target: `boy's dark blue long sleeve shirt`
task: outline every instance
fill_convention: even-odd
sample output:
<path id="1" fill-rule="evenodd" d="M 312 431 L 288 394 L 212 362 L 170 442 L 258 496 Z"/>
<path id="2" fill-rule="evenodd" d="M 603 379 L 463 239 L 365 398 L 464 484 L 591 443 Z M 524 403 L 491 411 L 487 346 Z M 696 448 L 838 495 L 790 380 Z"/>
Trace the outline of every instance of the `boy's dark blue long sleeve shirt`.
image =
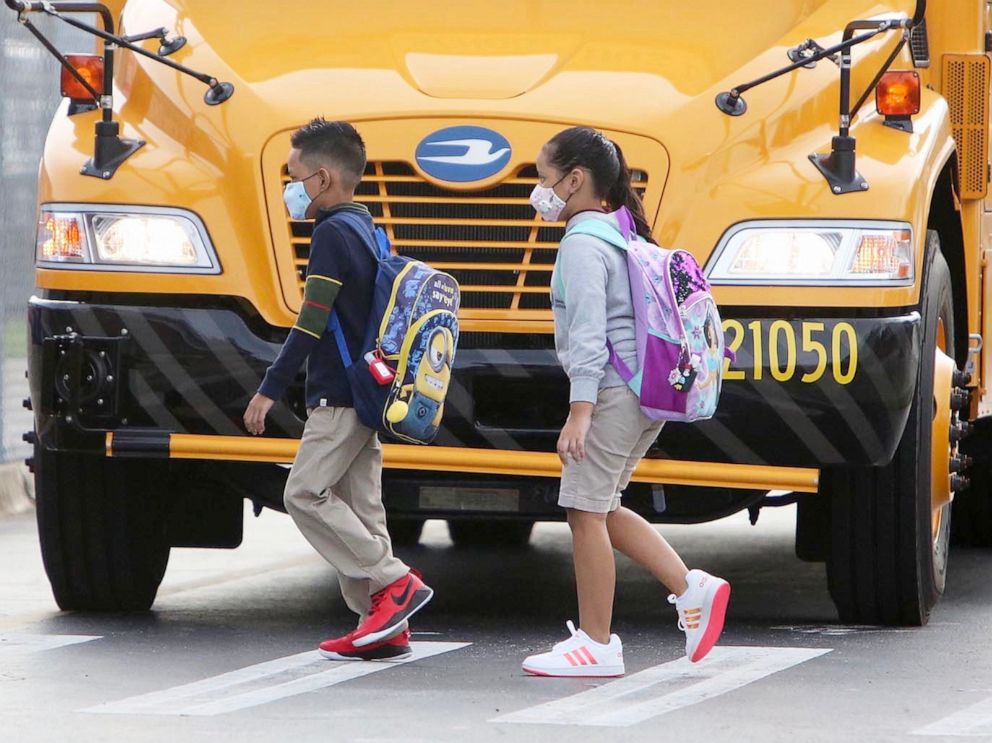
<path id="1" fill-rule="evenodd" d="M 274 401 L 281 398 L 306 359 L 306 407 L 353 407 L 353 398 L 334 335 L 326 328 L 331 309 L 336 310 L 351 357 L 359 364 L 362 343 L 372 304 L 377 262 L 370 248 L 354 229 L 335 217 L 345 210 L 360 214 L 372 226 L 371 215 L 362 204 L 346 203 L 319 212 L 315 220 L 310 249 L 303 305 L 297 319 L 275 361 L 267 371 L 258 392 Z"/>

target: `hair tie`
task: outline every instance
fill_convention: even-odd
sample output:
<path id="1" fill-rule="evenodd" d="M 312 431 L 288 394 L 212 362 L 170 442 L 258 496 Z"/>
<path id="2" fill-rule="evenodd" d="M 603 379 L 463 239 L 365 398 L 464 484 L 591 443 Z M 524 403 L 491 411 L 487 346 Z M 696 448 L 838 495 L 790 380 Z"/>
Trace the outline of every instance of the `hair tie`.
<path id="1" fill-rule="evenodd" d="M 621 163 L 618 149 L 615 143 L 604 135 L 600 133 L 599 135 L 608 146 L 608 151 L 615 166 L 616 170 L 616 180 L 619 184 L 623 182 L 625 174 Z"/>

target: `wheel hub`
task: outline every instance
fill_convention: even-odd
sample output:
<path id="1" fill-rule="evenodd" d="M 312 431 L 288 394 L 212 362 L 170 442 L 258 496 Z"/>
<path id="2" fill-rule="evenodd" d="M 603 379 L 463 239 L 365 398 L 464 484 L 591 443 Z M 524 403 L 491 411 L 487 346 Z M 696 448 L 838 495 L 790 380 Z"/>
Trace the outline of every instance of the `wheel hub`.
<path id="1" fill-rule="evenodd" d="M 955 367 L 954 361 L 939 346 L 935 352 L 934 381 L 933 385 L 934 407 L 931 442 L 931 495 L 936 531 L 939 527 L 940 511 L 952 500 L 951 477 L 951 461 L 957 454 L 957 442 L 952 440 L 952 426 L 956 425 L 956 411 L 951 410 L 951 400 Z"/>
<path id="2" fill-rule="evenodd" d="M 965 387 L 969 376 L 958 371 L 954 361 L 945 351 L 947 343 L 943 321 L 938 321 L 933 380 L 933 415 L 931 437 L 931 505 L 932 537 L 936 546 L 948 524 L 949 507 L 955 492 L 967 488 L 970 480 L 962 474 L 967 467 L 968 458 L 959 455 L 958 444 L 970 432 L 971 424 L 961 420 L 960 411 L 968 407 L 969 393 Z"/>

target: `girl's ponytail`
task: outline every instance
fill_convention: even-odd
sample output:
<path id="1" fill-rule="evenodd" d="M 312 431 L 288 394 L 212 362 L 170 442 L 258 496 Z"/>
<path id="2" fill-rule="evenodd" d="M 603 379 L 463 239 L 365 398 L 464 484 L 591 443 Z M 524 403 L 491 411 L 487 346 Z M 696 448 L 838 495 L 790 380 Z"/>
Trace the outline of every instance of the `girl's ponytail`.
<path id="1" fill-rule="evenodd" d="M 614 141 L 608 140 L 615 150 L 617 159 L 619 163 L 619 174 L 614 184 L 608 191 L 606 199 L 611 209 L 616 210 L 625 206 L 630 212 L 634 221 L 636 232 L 647 241 L 655 243 L 646 216 L 641 198 L 632 185 L 631 174 L 621 149 Z"/>

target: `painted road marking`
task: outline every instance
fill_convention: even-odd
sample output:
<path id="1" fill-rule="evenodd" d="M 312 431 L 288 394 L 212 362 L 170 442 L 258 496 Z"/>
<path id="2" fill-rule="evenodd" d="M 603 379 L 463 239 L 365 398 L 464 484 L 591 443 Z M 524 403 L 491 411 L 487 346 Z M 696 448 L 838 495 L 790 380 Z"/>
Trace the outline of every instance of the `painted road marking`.
<path id="1" fill-rule="evenodd" d="M 344 661 L 334 662 L 322 658 L 317 651 L 309 651 L 250 666 L 199 681 L 80 710 L 84 712 L 114 714 L 185 715 L 205 716 L 223 714 L 336 685 L 354 679 L 465 647 L 472 643 L 442 642 L 413 642 L 411 655 L 394 661 L 372 662 Z"/>
<path id="2" fill-rule="evenodd" d="M 684 658 L 659 665 L 578 694 L 494 718 L 489 722 L 512 723 L 580 725 L 626 727 L 721 695 L 780 671 L 829 653 L 830 649 L 725 646 L 715 648 L 706 659 L 694 665 Z"/>
<path id="3" fill-rule="evenodd" d="M 942 736 L 985 737 L 992 736 L 992 697 L 988 697 L 973 705 L 911 732 L 913 735 L 928 736 Z"/>
<path id="4" fill-rule="evenodd" d="M 103 636 L 66 635 L 0 634 L 0 659 L 4 660 L 24 654 L 44 651 L 100 639 Z"/>

